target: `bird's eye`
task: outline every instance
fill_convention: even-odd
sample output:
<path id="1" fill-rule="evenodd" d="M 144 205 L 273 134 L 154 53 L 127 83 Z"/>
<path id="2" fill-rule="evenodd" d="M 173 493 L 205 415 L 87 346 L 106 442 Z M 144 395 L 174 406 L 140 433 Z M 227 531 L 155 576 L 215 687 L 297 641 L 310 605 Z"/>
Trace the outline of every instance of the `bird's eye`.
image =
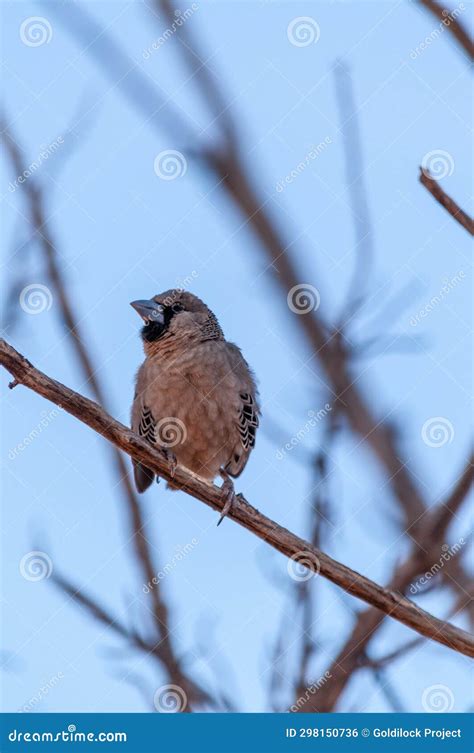
<path id="1" fill-rule="evenodd" d="M 184 310 L 184 306 L 181 303 L 177 302 L 172 305 L 172 310 L 175 314 Z"/>

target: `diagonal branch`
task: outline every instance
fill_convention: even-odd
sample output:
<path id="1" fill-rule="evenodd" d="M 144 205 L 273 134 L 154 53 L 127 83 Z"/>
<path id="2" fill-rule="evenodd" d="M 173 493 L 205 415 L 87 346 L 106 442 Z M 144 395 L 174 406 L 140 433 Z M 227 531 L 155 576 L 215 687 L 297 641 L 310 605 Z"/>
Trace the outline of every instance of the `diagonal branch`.
<path id="1" fill-rule="evenodd" d="M 60 265 L 57 246 L 47 218 L 44 203 L 44 196 L 39 182 L 36 177 L 22 184 L 27 205 L 29 222 L 43 254 L 50 284 L 59 304 L 60 315 L 69 340 L 79 363 L 84 379 L 84 383 L 91 391 L 96 400 L 103 406 L 107 406 L 107 391 L 99 377 L 88 348 L 84 334 L 80 325 L 80 320 L 70 297 L 65 276 Z M 133 488 L 128 470 L 123 457 L 116 448 L 112 447 L 112 464 L 125 500 L 129 524 L 133 534 L 132 540 L 138 562 L 146 582 L 152 581 L 156 573 L 156 569 L 146 535 L 145 524 L 136 493 Z M 162 652 L 163 662 L 172 681 L 181 686 L 186 685 L 191 691 L 194 685 L 190 678 L 186 677 L 171 640 L 168 607 L 157 585 L 150 593 L 153 618 L 157 636 L 162 642 Z M 25 168 L 21 149 L 9 131 L 5 123 L 1 122 L 1 136 L 11 163 L 16 174 L 20 176 Z M 189 705 L 201 694 L 189 692 Z"/>
<path id="2" fill-rule="evenodd" d="M 295 244 L 289 244 L 247 171 L 233 130 L 232 147 L 225 150 L 213 149 L 199 151 L 200 143 L 199 134 L 190 132 L 190 127 L 181 111 L 170 113 L 169 105 L 157 84 L 151 85 L 149 79 L 110 36 L 108 32 L 99 28 L 80 5 L 70 5 L 67 10 L 58 3 L 53 9 L 59 19 L 87 48 L 104 73 L 124 96 L 145 119 L 150 128 L 160 134 L 164 132 L 176 139 L 194 143 L 206 169 L 216 176 L 228 197 L 244 217 L 246 227 L 255 235 L 267 257 L 268 271 L 273 274 L 275 284 L 281 287 L 285 301 L 290 290 L 302 287 L 302 281 L 308 278 L 295 261 Z M 341 354 L 334 336 L 328 334 L 328 327 L 319 310 L 300 316 L 290 313 L 293 322 L 300 326 L 309 347 L 318 357 L 339 405 L 346 415 L 351 428 L 371 450 L 385 471 L 394 494 L 398 498 L 407 518 L 412 521 L 417 519 L 423 512 L 425 505 L 420 489 L 399 450 L 391 426 L 379 420 L 370 401 L 356 382 L 345 358 Z M 209 104 L 214 108 L 216 121 L 221 117 L 215 88 L 210 88 L 198 56 L 186 52 L 186 59 L 191 69 L 191 74 L 199 83 L 200 90 L 207 95 Z M 190 30 L 187 26 L 184 41 L 188 47 L 192 45 Z M 160 5 L 169 18 L 170 2 L 164 2 Z"/>
<path id="3" fill-rule="evenodd" d="M 417 543 L 405 562 L 397 567 L 388 588 L 402 594 L 418 575 L 431 567 L 436 558 L 434 551 L 442 542 L 449 523 L 472 486 L 474 474 L 474 461 L 471 456 L 449 497 L 424 516 L 422 539 L 427 543 L 424 551 Z M 367 647 L 377 629 L 382 625 L 385 615 L 377 609 L 372 608 L 361 612 L 350 632 L 350 636 L 328 669 L 329 680 L 325 684 L 324 698 L 316 706 L 314 697 L 310 698 L 303 706 L 299 707 L 299 712 L 328 712 L 333 711 L 342 693 L 356 670 L 360 668 L 362 659 L 366 654 Z M 464 603 L 458 605 L 460 610 L 465 608 L 470 599 L 470 593 L 464 593 Z"/>
<path id="4" fill-rule="evenodd" d="M 434 0 L 418 0 L 418 2 L 443 24 L 445 29 L 449 30 L 460 46 L 467 54 L 470 60 L 474 61 L 474 42 L 463 25 L 456 17 L 453 11 L 450 11 Z"/>
<path id="5" fill-rule="evenodd" d="M 474 657 L 474 637 L 451 624 L 430 615 L 394 589 L 384 588 L 334 559 L 262 514 L 241 496 L 228 516 L 286 556 L 306 565 L 308 569 L 320 574 L 346 591 L 374 607 L 377 615 L 388 615 L 419 633 L 460 653 Z M 4 340 L 0 338 L 0 363 L 16 378 L 11 386 L 22 384 L 56 404 L 107 439 L 115 446 L 151 469 L 156 473 L 215 510 L 222 511 L 226 497 L 219 488 L 204 481 L 178 465 L 173 476 L 165 452 L 152 446 L 110 416 L 97 404 L 42 373 Z"/>
<path id="6" fill-rule="evenodd" d="M 52 581 L 62 592 L 66 594 L 75 602 L 84 608 L 91 617 L 101 623 L 127 641 L 132 646 L 146 655 L 155 658 L 160 665 L 168 666 L 169 660 L 167 643 L 160 639 L 155 641 L 152 637 L 144 638 L 135 631 L 127 627 L 113 614 L 82 588 L 78 587 L 66 577 L 55 570 L 51 577 Z M 193 705 L 214 704 L 214 700 L 204 690 L 185 674 L 181 672 L 179 667 L 175 667 L 174 671 L 171 676 L 184 692 L 187 700 L 184 710 L 188 712 L 192 710 L 191 701 Z"/>
<path id="7" fill-rule="evenodd" d="M 420 174 L 419 179 L 421 184 L 425 186 L 439 204 L 444 207 L 451 216 L 472 235 L 474 235 L 474 220 L 456 204 L 456 203 L 441 187 L 438 181 L 432 178 L 428 170 L 424 168 L 420 168 Z"/>

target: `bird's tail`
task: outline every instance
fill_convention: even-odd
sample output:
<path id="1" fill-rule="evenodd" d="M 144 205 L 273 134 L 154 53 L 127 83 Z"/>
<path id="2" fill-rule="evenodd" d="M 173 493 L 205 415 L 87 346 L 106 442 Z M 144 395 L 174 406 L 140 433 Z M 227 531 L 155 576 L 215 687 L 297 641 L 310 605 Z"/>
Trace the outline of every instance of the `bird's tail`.
<path id="1" fill-rule="evenodd" d="M 155 476 L 154 472 L 142 464 L 133 462 L 133 466 L 135 483 L 138 492 L 142 493 L 153 483 Z"/>

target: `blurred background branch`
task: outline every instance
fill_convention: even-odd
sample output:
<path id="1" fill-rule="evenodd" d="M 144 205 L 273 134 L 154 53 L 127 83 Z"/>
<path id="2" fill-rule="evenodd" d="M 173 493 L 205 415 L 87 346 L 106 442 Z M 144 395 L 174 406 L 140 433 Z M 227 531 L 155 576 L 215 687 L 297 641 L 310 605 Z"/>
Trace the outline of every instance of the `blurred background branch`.
<path id="1" fill-rule="evenodd" d="M 284 311 L 279 342 L 282 351 L 299 364 L 298 348 L 303 348 L 305 361 L 301 361 L 304 379 L 291 381 L 291 392 L 299 401 L 297 408 L 324 401 L 331 407 L 313 424 L 309 441 L 300 440 L 300 429 L 295 432 L 298 446 L 286 457 L 297 461 L 291 472 L 274 468 L 270 454 L 257 464 L 252 485 L 264 476 L 266 465 L 270 476 L 263 491 L 252 491 L 256 498 L 269 496 L 274 504 L 281 502 L 304 513 L 304 530 L 308 533 L 299 541 L 322 557 L 322 573 L 328 576 L 337 572 L 338 585 L 353 587 L 345 567 L 321 554 L 320 550 L 342 549 L 345 553 L 334 560 L 362 562 L 374 581 L 387 583 L 387 593 L 377 585 L 377 606 L 359 611 L 345 592 L 318 578 L 310 578 L 288 584 L 288 579 L 278 580 L 273 569 L 273 581 L 283 604 L 281 620 L 272 602 L 265 615 L 272 633 L 267 641 L 268 626 L 265 622 L 265 641 L 258 645 L 269 664 L 266 696 L 262 701 L 263 707 L 276 710 L 323 711 L 340 710 L 350 704 L 349 685 L 357 683 L 357 688 L 363 687 L 364 678 L 369 673 L 385 705 L 392 710 L 411 710 L 394 677 L 391 667 L 400 665 L 405 656 L 418 657 L 422 667 L 429 642 L 421 638 L 411 639 L 401 632 L 395 648 L 388 648 L 386 615 L 405 602 L 404 596 L 409 594 L 435 611 L 449 615 L 462 626 L 474 620 L 474 582 L 466 562 L 466 545 L 454 552 L 424 588 L 418 582 L 439 560 L 443 550 L 463 532 L 469 488 L 472 482 L 472 459 L 467 460 L 464 435 L 457 434 L 456 460 L 446 461 L 449 468 L 458 468 L 457 474 L 450 470 L 450 482 L 441 493 L 434 480 L 434 468 L 424 467 L 413 447 L 413 438 L 419 434 L 418 420 L 427 403 L 415 414 L 416 393 L 412 384 L 420 381 L 417 373 L 407 391 L 414 402 L 402 406 L 398 398 L 398 382 L 404 380 L 408 362 L 397 361 L 398 369 L 380 369 L 382 357 L 423 351 L 428 365 L 435 360 L 431 353 L 431 344 L 411 330 L 401 335 L 395 328 L 395 320 L 412 302 L 419 275 L 412 268 L 413 260 L 427 242 L 432 228 L 420 236 L 425 208 L 418 208 L 410 190 L 400 188 L 397 225 L 390 225 L 391 208 L 386 191 L 382 208 L 373 186 L 370 155 L 375 152 L 371 140 L 378 142 L 380 132 L 382 148 L 376 155 L 389 158 L 391 188 L 404 185 L 399 169 L 407 169 L 414 186 L 413 169 L 420 160 L 413 152 L 426 142 L 432 115 L 430 109 L 425 119 L 422 106 L 410 107 L 406 98 L 408 82 L 404 78 L 401 88 L 407 109 L 390 146 L 407 131 L 407 138 L 400 147 L 404 154 L 388 152 L 382 127 L 392 119 L 392 112 L 384 113 L 388 103 L 384 96 L 390 90 L 389 109 L 396 108 L 398 81 L 391 91 L 388 85 L 397 75 L 404 76 L 413 62 L 392 69 L 385 58 L 390 59 L 388 39 L 394 47 L 391 12 L 396 9 L 402 19 L 402 45 L 407 48 L 409 37 L 404 6 L 384 8 L 381 18 L 389 17 L 390 33 L 371 54 L 367 79 L 360 78 L 360 69 L 353 64 L 355 49 L 380 27 L 375 4 L 368 29 L 360 39 L 351 36 L 350 49 L 341 48 L 339 27 L 331 40 L 331 26 L 324 26 L 320 45 L 304 50 L 290 44 L 291 60 L 295 54 L 303 54 L 293 82 L 284 74 L 277 80 L 281 91 L 287 86 L 296 103 L 289 105 L 281 120 L 287 129 L 292 118 L 300 124 L 303 120 L 298 108 L 302 101 L 310 105 L 309 130 L 312 139 L 327 122 L 340 140 L 340 164 L 336 146 L 331 155 L 330 181 L 335 175 L 343 186 L 330 225 L 329 252 L 323 250 L 321 220 L 318 203 L 333 188 L 326 182 L 311 194 L 310 212 L 314 220 L 303 230 L 298 223 L 298 204 L 305 202 L 309 190 L 303 182 L 294 202 L 292 195 L 271 192 L 265 188 L 262 173 L 272 174 L 273 162 L 284 166 L 284 151 L 274 147 L 265 170 L 257 166 L 255 153 L 261 142 L 249 143 L 249 125 L 237 102 L 242 93 L 228 84 L 232 65 L 227 49 L 216 49 L 205 22 L 191 20 L 188 11 L 179 11 L 167 0 L 153 0 L 143 5 L 134 6 L 130 16 L 131 28 L 139 19 L 138 7 L 146 21 L 146 34 L 166 34 L 167 55 L 175 56 L 179 67 L 184 73 L 179 88 L 170 87 L 168 72 L 169 57 L 162 57 L 163 49 L 147 67 L 136 51 L 136 44 L 131 45 L 128 26 L 125 34 L 113 26 L 125 11 L 120 5 L 113 19 L 86 3 L 42 3 L 41 8 L 68 31 L 81 52 L 66 67 L 66 72 L 80 72 L 88 81 L 94 66 L 107 85 L 106 93 L 93 100 L 82 99 L 71 128 L 72 133 L 83 132 L 92 117 L 100 126 L 104 102 L 112 108 L 114 121 L 108 134 L 101 131 L 97 138 L 100 144 L 99 154 L 92 158 L 101 162 L 109 139 L 113 141 L 119 118 L 124 120 L 124 132 L 117 136 L 126 153 L 132 129 L 128 117 L 138 117 L 140 125 L 130 160 L 134 168 L 114 175 L 109 163 L 104 170 L 111 183 L 101 186 L 101 212 L 98 218 L 100 227 L 106 229 L 104 246 L 96 257 L 88 251 L 89 275 L 97 274 L 104 284 L 109 277 L 116 284 L 115 268 L 126 246 L 132 245 L 130 260 L 138 282 L 152 286 L 155 293 L 167 287 L 170 275 L 175 275 L 188 257 L 180 253 L 185 243 L 184 223 L 189 213 L 182 194 L 170 192 L 162 206 L 163 194 L 150 192 L 146 199 L 137 195 L 153 222 L 154 241 L 149 248 L 140 221 L 131 219 L 132 233 L 118 241 L 104 210 L 113 203 L 108 194 L 115 180 L 126 191 L 138 193 L 134 169 L 163 138 L 186 153 L 195 183 L 204 182 L 206 206 L 227 226 L 226 241 L 215 249 L 214 218 L 206 224 L 192 216 L 191 258 L 199 260 L 200 275 L 209 274 L 211 291 L 226 287 L 225 274 L 215 271 L 215 254 L 231 254 L 227 246 L 231 238 L 237 238 L 236 257 L 225 256 L 233 290 L 235 266 L 241 264 L 254 270 L 252 284 L 238 289 L 239 313 L 237 331 L 244 336 L 246 329 L 260 332 L 263 340 L 268 334 L 264 324 L 255 328 L 255 318 L 246 323 L 243 312 L 267 278 L 272 285 L 273 296 L 263 295 L 266 310 L 271 310 L 271 322 Z M 100 587 L 89 588 L 87 580 L 76 574 L 71 579 L 60 565 L 50 577 L 59 592 L 109 634 L 118 636 L 128 650 L 150 660 L 152 674 L 184 689 L 189 702 L 184 710 L 237 710 L 240 705 L 231 686 L 231 667 L 252 666 L 252 659 L 245 653 L 255 646 L 252 615 L 247 616 L 251 627 L 247 641 L 238 633 L 239 648 L 229 642 L 226 646 L 233 662 L 227 662 L 225 672 L 214 672 L 217 683 L 198 681 L 222 656 L 214 644 L 214 637 L 206 633 L 204 652 L 192 626 L 186 634 L 187 651 L 181 647 L 181 623 L 170 606 L 175 598 L 185 626 L 192 624 L 196 609 L 189 606 L 178 581 L 165 591 L 159 581 L 146 596 L 148 606 L 133 615 L 130 626 L 110 596 L 106 605 Z M 8 312 L 18 313 L 18 298 L 25 279 L 26 253 L 30 263 L 34 249 L 39 249 L 47 280 L 59 305 L 57 309 L 63 328 L 64 338 L 80 369 L 79 392 L 85 390 L 110 414 L 114 375 L 106 381 L 103 361 L 95 353 L 93 339 L 88 337 L 85 322 L 88 310 L 76 303 L 78 291 L 71 284 L 64 245 L 69 236 L 70 217 L 65 220 L 67 235 L 60 233 L 61 217 L 59 212 L 49 212 L 52 185 L 39 174 L 26 180 L 19 192 L 26 208 L 16 224 L 15 236 L 22 233 L 9 265 Z M 207 612 L 210 603 L 206 588 L 215 583 L 221 631 L 227 636 L 237 618 L 230 601 L 239 604 L 239 585 L 242 580 L 248 585 L 252 579 L 243 578 L 242 539 L 229 539 L 224 545 L 213 538 L 210 547 L 205 547 L 209 564 L 192 573 L 192 588 L 196 600 Z M 110 460 L 115 486 L 120 489 L 127 514 L 125 540 L 132 542 L 132 553 L 140 579 L 150 584 L 158 569 L 155 551 L 157 534 L 145 512 L 145 503 L 138 500 L 130 481 L 128 465 L 118 448 L 111 448 Z M 295 408 L 283 394 L 272 400 L 266 394 L 261 436 L 270 437 L 272 444 L 285 445 L 292 432 L 291 413 Z M 427 17 L 437 20 L 446 39 L 454 42 L 463 54 L 473 59 L 473 43 L 459 15 L 430 0 L 418 0 Z M 20 142 L 22 112 L 12 109 L 16 114 L 5 119 L 2 136 L 10 168 L 17 176 L 23 174 L 27 160 Z M 419 177 L 422 184 L 456 221 L 472 234 L 472 220 L 425 170 Z M 239 566 L 238 581 L 227 574 L 231 586 L 217 586 L 220 568 L 215 566 L 220 545 L 232 551 Z M 314 307 L 303 316 L 288 304 L 293 290 L 304 291 L 305 286 L 322 292 L 323 305 Z M 276 526 L 269 519 L 247 511 L 241 522 L 252 530 L 255 520 L 259 521 L 257 534 L 274 546 L 268 527 Z M 138 689 L 148 709 L 151 705 L 151 694 L 142 668 L 138 672 L 130 670 L 125 677 Z M 335 84 L 331 89 L 336 117 L 332 115 L 332 100 L 323 104 L 311 96 L 331 73 Z M 375 117 L 371 102 L 375 92 L 381 96 L 381 103 L 375 100 L 380 122 L 370 136 L 364 137 L 368 122 L 361 117 L 362 113 L 372 121 Z M 388 283 L 393 281 L 400 269 L 409 270 L 410 279 L 400 292 L 389 292 Z M 164 235 L 162 225 L 155 220 L 170 211 L 180 218 L 169 234 Z M 449 85 L 457 92 L 454 82 L 443 77 L 439 95 L 431 89 L 437 103 L 449 99 Z M 119 339 L 126 336 L 117 322 L 117 301 L 106 316 L 108 329 L 120 329 Z M 264 396 L 274 362 L 268 349 L 269 366 L 261 366 L 262 391 Z M 274 73 L 281 64 L 278 54 L 272 61 L 266 60 L 265 44 L 259 38 L 258 46 L 269 70 Z M 273 134 L 279 123 L 280 114 L 262 120 L 262 132 Z M 276 99 L 273 80 L 269 75 L 263 90 L 269 104 Z M 411 129 L 414 110 L 424 126 L 419 142 Z M 397 240 L 396 261 L 388 258 L 387 239 L 395 235 Z M 212 251 L 203 261 L 196 249 L 201 236 Z M 383 554 L 373 558 L 368 550 L 379 538 L 383 539 Z M 352 235 L 347 242 L 339 227 L 346 219 L 351 224 Z M 458 389 L 463 377 L 452 369 L 450 387 Z M 64 166 L 73 152 L 64 150 L 54 164 Z M 327 287 L 324 275 L 328 260 L 334 286 Z M 59 51 L 54 75 L 61 79 L 61 70 L 64 62 Z M 219 491 L 213 490 L 208 501 L 218 508 L 220 503 Z M 252 113 L 254 73 L 252 69 L 248 110 Z M 334 483 L 341 485 L 347 480 L 346 494 L 334 493 Z M 376 188 L 385 191 L 386 164 Z M 331 60 L 325 74 L 320 67 L 325 55 Z M 284 7 L 282 19 L 285 25 L 293 12 Z M 298 522 L 283 519 L 290 530 L 297 530 Z M 303 82 L 308 69 L 312 75 L 306 92 Z M 100 255 L 110 258 L 106 269 L 100 266 Z M 364 518 L 364 506 L 370 504 L 369 525 Z M 447 259 L 444 235 L 441 240 L 442 258 Z M 362 498 L 360 523 L 354 512 Z M 285 28 L 275 27 L 286 45 Z M 319 176 L 323 171 L 317 163 L 310 171 Z M 411 75 L 423 83 L 423 75 L 419 69 Z M 250 592 L 246 585 L 243 599 L 246 608 Z M 244 68 L 243 49 L 239 45 L 238 58 Z M 338 255 L 339 244 L 349 249 L 343 256 Z M 76 287 L 87 288 L 87 281 L 77 280 Z M 413 246 L 412 253 L 405 255 L 403 245 Z M 298 130 L 296 138 L 299 146 L 305 142 Z M 361 468 L 353 471 L 352 455 Z M 189 653 L 197 660 L 192 672 Z M 452 666 L 457 666 L 455 655 L 449 654 Z M 89 301 L 96 315 L 97 301 Z M 383 527 L 372 530 L 375 519 Z M 458 244 L 452 241 L 451 252 L 457 251 Z M 245 699 L 250 694 L 248 687 L 243 689 Z M 447 73 L 444 56 L 441 71 Z M 119 214 L 123 211 L 122 205 L 113 209 Z M 440 405 L 439 393 L 432 405 Z M 165 536 L 166 528 L 160 520 L 161 531 Z M 441 358 L 439 369 L 447 369 Z M 449 115 L 453 114 L 453 105 L 448 105 Z M 127 351 L 127 359 L 137 358 Z M 279 473 L 282 477 L 282 486 L 279 490 Z M 66 46 L 66 37 L 61 37 L 61 43 Z M 397 46 L 396 65 L 400 63 Z M 74 176 L 74 186 L 81 182 Z M 460 325 L 457 319 L 452 332 Z M 54 33 L 60 38 L 58 25 Z M 348 463 L 338 461 L 342 455 Z M 252 28 L 247 20 L 247 33 Z M 447 600 L 451 608 L 444 609 Z M 317 11 L 324 17 L 322 7 Z M 406 12 L 412 13 L 407 3 Z"/>
<path id="2" fill-rule="evenodd" d="M 39 177 L 23 183 L 27 215 L 25 219 L 39 248 L 42 252 L 49 282 L 59 303 L 58 313 L 61 317 L 66 339 L 69 343 L 81 369 L 83 384 L 104 409 L 108 407 L 107 390 L 99 376 L 99 369 L 95 367 L 81 328 L 80 317 L 76 314 L 67 285 L 66 278 L 62 271 L 56 242 L 53 236 L 45 207 L 45 198 Z M 195 703 L 210 702 L 210 696 L 187 673 L 175 650 L 173 642 L 169 610 L 158 583 L 149 592 L 153 622 L 153 632 L 149 639 L 150 645 L 160 645 L 153 655 L 160 660 L 169 680 L 184 689 L 191 710 Z M 130 532 L 127 536 L 133 547 L 144 582 L 152 582 L 159 569 L 153 559 L 146 525 L 129 472 L 122 455 L 116 448 L 111 447 L 111 462 L 117 485 L 121 489 L 128 513 L 127 524 Z M 22 175 L 26 167 L 20 147 L 3 121 L 1 135 L 15 175 Z M 77 588 L 68 583 L 66 579 L 57 577 L 54 581 L 58 587 L 66 586 L 65 591 L 79 603 L 91 605 L 91 601 L 81 595 Z M 97 606 L 95 616 L 106 614 Z"/>

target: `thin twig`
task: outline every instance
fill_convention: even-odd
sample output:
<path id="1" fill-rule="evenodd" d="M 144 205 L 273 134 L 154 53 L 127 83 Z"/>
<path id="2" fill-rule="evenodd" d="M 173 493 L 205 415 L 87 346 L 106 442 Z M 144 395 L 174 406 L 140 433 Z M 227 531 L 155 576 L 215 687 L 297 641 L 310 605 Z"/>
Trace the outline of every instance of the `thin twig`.
<path id="1" fill-rule="evenodd" d="M 438 180 L 433 179 L 427 169 L 420 167 L 420 174 L 419 179 L 421 184 L 425 186 L 439 204 L 444 207 L 451 216 L 472 235 L 474 235 L 474 220 L 456 204 L 456 203 L 442 188 Z"/>
<path id="2" fill-rule="evenodd" d="M 349 68 L 343 60 L 338 60 L 334 68 L 336 98 L 338 103 L 340 126 L 344 151 L 344 163 L 347 188 L 355 234 L 353 270 L 348 287 L 347 300 L 341 318 L 341 327 L 354 316 L 363 304 L 366 297 L 374 258 L 373 231 L 366 189 L 362 142 L 353 82 Z"/>

